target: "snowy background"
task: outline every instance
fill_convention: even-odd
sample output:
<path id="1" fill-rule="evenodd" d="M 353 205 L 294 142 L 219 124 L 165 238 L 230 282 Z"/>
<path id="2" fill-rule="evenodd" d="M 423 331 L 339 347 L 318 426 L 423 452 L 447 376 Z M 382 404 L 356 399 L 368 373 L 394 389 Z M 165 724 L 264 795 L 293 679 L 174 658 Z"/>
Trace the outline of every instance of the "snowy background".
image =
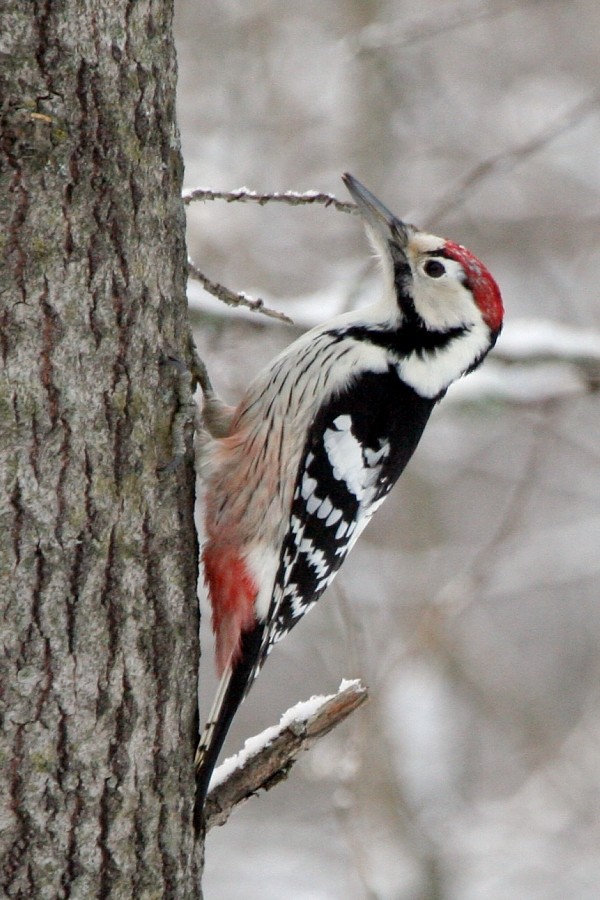
<path id="1" fill-rule="evenodd" d="M 331 191 L 346 200 L 339 173 L 351 171 L 398 214 L 466 245 L 487 263 L 503 289 L 508 324 L 493 359 L 451 393 L 435 414 L 407 471 L 356 547 L 327 596 L 271 657 L 237 719 L 226 748 L 231 753 L 301 699 L 335 690 L 342 677 L 360 677 L 370 686 L 371 702 L 303 759 L 287 783 L 240 810 L 207 840 L 206 900 L 592 900 L 600 895 L 600 504 L 600 296 L 600 4 L 595 0 L 333 0 L 295 4 L 278 0 L 177 0 L 181 127 L 188 188 Z M 193 284 L 190 296 L 198 346 L 221 393 L 232 403 L 255 372 L 305 327 L 369 297 L 378 288 L 358 219 L 323 207 L 292 208 L 212 201 L 189 206 L 189 253 L 207 276 L 291 312 L 298 324 L 292 327 L 249 313 L 231 313 Z M 207 631 L 203 664 L 203 715 L 214 687 L 212 648 Z"/>

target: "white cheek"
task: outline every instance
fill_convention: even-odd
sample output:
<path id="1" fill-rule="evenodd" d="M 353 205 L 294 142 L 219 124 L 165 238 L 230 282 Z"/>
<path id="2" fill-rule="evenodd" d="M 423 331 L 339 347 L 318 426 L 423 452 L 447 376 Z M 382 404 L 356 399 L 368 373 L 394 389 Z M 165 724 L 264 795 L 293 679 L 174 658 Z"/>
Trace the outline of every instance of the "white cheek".
<path id="1" fill-rule="evenodd" d="M 413 298 L 415 309 L 430 330 L 443 330 L 454 327 L 474 324 L 477 318 L 475 305 L 470 292 L 450 274 L 439 279 L 433 279 L 418 274 L 414 281 Z"/>

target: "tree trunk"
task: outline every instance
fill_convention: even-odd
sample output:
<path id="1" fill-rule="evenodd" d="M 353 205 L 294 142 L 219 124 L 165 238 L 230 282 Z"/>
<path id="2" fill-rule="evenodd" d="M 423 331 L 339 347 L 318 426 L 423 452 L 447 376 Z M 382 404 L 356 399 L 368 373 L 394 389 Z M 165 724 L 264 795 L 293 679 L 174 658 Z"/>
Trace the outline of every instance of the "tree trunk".
<path id="1" fill-rule="evenodd" d="M 193 518 L 193 472 L 189 433 L 184 464 L 174 471 L 160 469 L 171 457 L 171 430 L 178 407 L 175 372 L 160 362 L 164 351 L 188 358 L 189 340 L 185 294 L 184 214 L 180 198 L 182 167 L 174 113 L 176 68 L 171 29 L 171 0 L 32 0 L 5 0 L 0 26 L 2 61 L 0 154 L 3 264 L 0 289 L 0 348 L 3 364 L 0 395 L 0 574 L 1 580 L 0 893 L 11 898 L 198 898 L 200 890 L 191 823 L 193 799 L 193 751 L 197 714 L 197 549 Z"/>

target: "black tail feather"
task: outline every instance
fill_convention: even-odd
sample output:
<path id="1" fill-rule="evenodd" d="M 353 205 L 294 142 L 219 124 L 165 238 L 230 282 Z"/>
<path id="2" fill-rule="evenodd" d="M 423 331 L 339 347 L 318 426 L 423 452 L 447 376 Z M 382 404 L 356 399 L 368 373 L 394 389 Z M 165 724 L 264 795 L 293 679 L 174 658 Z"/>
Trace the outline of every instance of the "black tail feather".
<path id="1" fill-rule="evenodd" d="M 241 633 L 241 653 L 233 668 L 223 700 L 217 713 L 217 717 L 208 744 L 204 749 L 199 767 L 196 774 L 196 788 L 194 812 L 194 826 L 197 833 L 202 830 L 204 821 L 204 807 L 211 777 L 224 742 L 236 712 L 251 686 L 251 679 L 260 650 L 264 631 L 264 623 L 259 623 L 250 631 Z M 207 723 L 207 728 L 212 723 Z"/>

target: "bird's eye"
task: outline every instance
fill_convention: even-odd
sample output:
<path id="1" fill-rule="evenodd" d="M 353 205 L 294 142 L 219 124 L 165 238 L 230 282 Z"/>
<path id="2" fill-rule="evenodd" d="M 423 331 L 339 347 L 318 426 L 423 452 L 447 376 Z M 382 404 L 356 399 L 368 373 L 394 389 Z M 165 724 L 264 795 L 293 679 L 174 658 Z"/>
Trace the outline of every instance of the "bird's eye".
<path id="1" fill-rule="evenodd" d="M 433 278 L 439 278 L 446 273 L 445 265 L 438 259 L 433 258 L 426 261 L 423 267 L 425 274 Z"/>

